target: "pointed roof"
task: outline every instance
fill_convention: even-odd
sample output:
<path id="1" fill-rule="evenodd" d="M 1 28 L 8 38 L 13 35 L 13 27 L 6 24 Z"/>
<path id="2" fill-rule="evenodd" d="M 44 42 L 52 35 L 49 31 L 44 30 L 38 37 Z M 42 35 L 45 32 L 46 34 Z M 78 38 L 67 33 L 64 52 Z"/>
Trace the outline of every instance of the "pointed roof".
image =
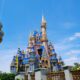
<path id="1" fill-rule="evenodd" d="M 29 39 L 29 41 L 32 36 L 32 33 L 30 31 Z"/>
<path id="2" fill-rule="evenodd" d="M 29 38 L 28 42 L 29 40 L 29 44 L 30 43 L 32 35 L 32 32 L 30 32 Z"/>
<path id="3" fill-rule="evenodd" d="M 42 24 L 46 24 L 46 21 L 44 16 L 42 16 Z"/>
<path id="4" fill-rule="evenodd" d="M 58 58 L 59 61 L 62 61 L 62 59 L 60 55 Z"/>

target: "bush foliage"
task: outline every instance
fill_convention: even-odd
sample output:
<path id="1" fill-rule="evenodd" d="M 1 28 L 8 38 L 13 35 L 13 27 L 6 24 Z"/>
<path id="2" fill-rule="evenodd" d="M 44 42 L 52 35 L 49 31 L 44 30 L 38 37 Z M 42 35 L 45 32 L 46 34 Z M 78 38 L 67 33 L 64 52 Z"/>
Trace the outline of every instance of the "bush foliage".
<path id="1" fill-rule="evenodd" d="M 15 74 L 7 73 L 0 73 L 0 80 L 15 80 Z"/>

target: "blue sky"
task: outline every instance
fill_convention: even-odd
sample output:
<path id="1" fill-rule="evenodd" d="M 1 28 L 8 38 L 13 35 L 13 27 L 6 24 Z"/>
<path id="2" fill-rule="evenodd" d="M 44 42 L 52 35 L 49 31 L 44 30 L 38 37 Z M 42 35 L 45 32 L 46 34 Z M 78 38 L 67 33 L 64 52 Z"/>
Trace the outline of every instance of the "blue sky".
<path id="1" fill-rule="evenodd" d="M 44 15 L 46 19 L 47 23 L 47 34 L 48 38 L 53 44 L 55 48 L 58 55 L 62 56 L 62 58 L 64 61 L 66 65 L 73 65 L 74 62 L 79 62 L 80 64 L 80 0 L 0 0 L 0 21 L 2 22 L 3 26 L 3 30 L 5 33 L 3 40 L 3 41 L 0 45 L 0 70 L 4 72 L 9 72 L 9 68 L 12 57 L 16 54 L 18 46 L 19 47 L 22 49 L 26 50 L 29 34 L 31 32 L 37 29 L 39 31 L 40 31 L 41 21 L 42 15 Z"/>

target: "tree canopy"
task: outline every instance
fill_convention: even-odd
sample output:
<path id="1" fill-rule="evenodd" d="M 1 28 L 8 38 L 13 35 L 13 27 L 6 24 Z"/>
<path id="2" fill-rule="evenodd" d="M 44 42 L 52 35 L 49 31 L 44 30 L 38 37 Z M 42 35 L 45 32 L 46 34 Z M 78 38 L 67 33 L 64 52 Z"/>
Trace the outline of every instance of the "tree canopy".
<path id="1" fill-rule="evenodd" d="M 15 74 L 7 73 L 0 73 L 0 80 L 15 80 Z"/>
<path id="2" fill-rule="evenodd" d="M 74 67 L 73 65 L 72 70 L 80 70 L 80 64 L 78 63 L 74 63 Z"/>

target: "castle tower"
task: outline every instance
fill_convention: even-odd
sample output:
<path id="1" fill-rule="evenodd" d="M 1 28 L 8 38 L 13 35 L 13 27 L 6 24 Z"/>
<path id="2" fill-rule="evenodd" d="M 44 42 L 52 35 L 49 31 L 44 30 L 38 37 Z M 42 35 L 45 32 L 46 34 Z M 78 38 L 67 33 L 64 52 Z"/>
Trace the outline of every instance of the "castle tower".
<path id="1" fill-rule="evenodd" d="M 35 67 L 34 62 L 35 64 L 35 59 L 34 46 L 34 38 L 30 32 L 29 40 L 28 47 L 29 48 L 27 48 L 30 56 L 29 59 L 29 71 L 32 72 L 34 71 Z"/>
<path id="2" fill-rule="evenodd" d="M 32 39 L 32 34 L 30 33 L 28 45 L 27 49 L 29 53 L 30 51 L 31 53 L 32 44 L 33 46 Z"/>
<path id="3" fill-rule="evenodd" d="M 17 74 L 16 73 L 16 69 L 15 58 L 17 57 L 14 56 L 10 66 L 10 69 L 11 73 Z"/>
<path id="4" fill-rule="evenodd" d="M 32 41 L 31 37 L 32 39 L 32 34 L 30 32 L 29 41 L 29 45 L 28 43 L 29 47 L 32 47 Z"/>
<path id="5" fill-rule="evenodd" d="M 58 58 L 58 66 L 59 70 L 62 70 L 63 69 L 64 61 L 63 63 L 62 59 L 60 55 Z"/>
<path id="6" fill-rule="evenodd" d="M 18 65 L 19 67 L 18 62 L 18 56 L 16 56 L 15 63 L 16 68 L 16 72 L 18 72 Z"/>
<path id="7" fill-rule="evenodd" d="M 42 54 L 46 55 L 46 57 L 42 57 L 42 58 L 41 61 L 42 59 L 42 64 L 46 64 L 41 66 L 47 68 L 50 68 L 50 64 L 48 51 L 48 41 L 46 31 L 46 21 L 44 17 L 45 16 L 42 16 L 42 20 L 41 27 L 42 36 L 41 40 L 43 45 L 45 49 L 45 53 Z"/>
<path id="8" fill-rule="evenodd" d="M 49 49 L 50 53 L 49 51 L 50 57 L 51 69 L 51 71 L 58 71 L 58 67 L 56 66 L 58 66 L 58 62 L 57 55 L 55 51 L 54 47 L 50 41 L 49 45 Z"/>
<path id="9" fill-rule="evenodd" d="M 41 27 L 42 37 L 41 41 L 43 42 L 47 42 L 48 40 L 47 41 L 46 29 L 46 21 L 44 17 L 45 16 L 42 16 L 42 20 Z"/>

